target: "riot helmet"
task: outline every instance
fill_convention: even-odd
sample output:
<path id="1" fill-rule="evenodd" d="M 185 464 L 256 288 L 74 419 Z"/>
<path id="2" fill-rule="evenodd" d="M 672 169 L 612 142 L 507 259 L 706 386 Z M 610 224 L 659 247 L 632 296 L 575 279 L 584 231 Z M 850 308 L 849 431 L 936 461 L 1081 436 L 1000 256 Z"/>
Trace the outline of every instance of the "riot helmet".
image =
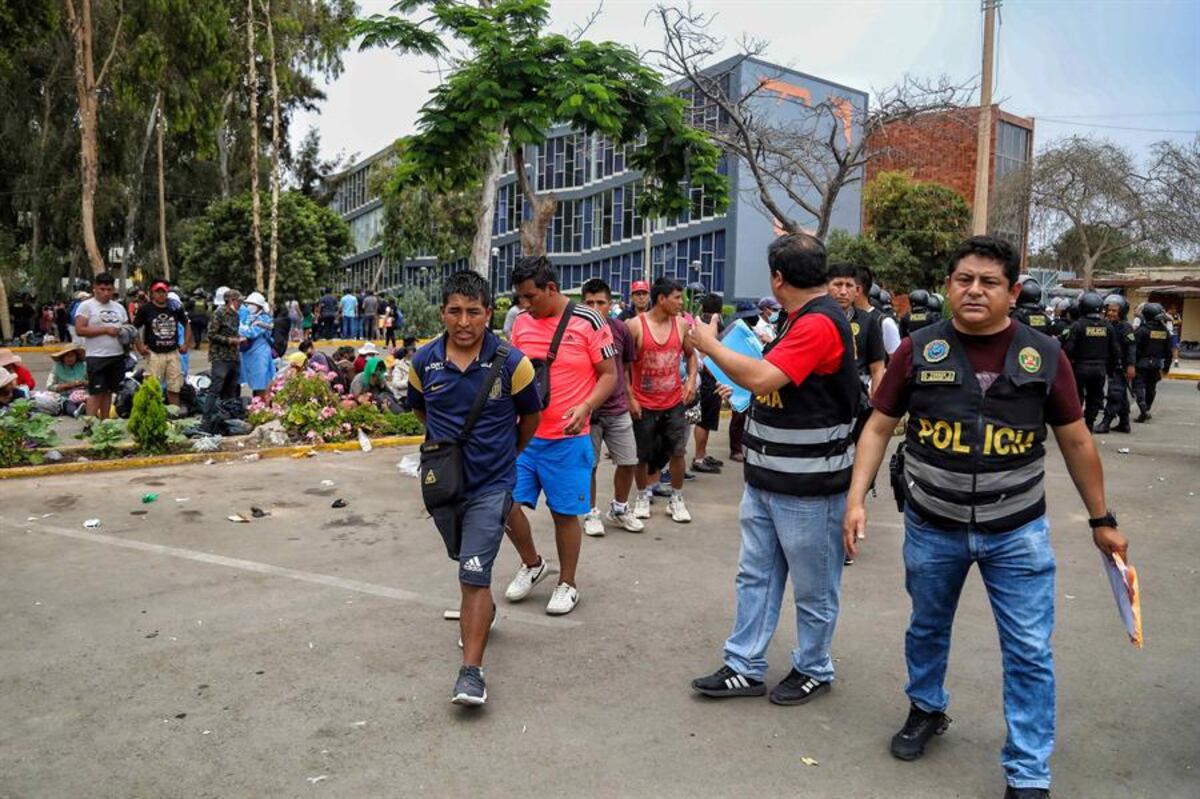
<path id="1" fill-rule="evenodd" d="M 1021 287 L 1017 302 L 1021 306 L 1040 306 L 1042 297 L 1042 287 L 1036 279 L 1028 278 L 1021 283 Z"/>
<path id="2" fill-rule="evenodd" d="M 1080 296 L 1079 301 L 1079 313 L 1083 316 L 1088 316 L 1098 314 L 1103 310 L 1104 304 L 1104 300 L 1098 293 L 1091 291 L 1087 291 Z"/>
<path id="3" fill-rule="evenodd" d="M 919 309 L 928 309 L 930 296 L 926 290 L 922 289 L 916 289 L 909 294 L 909 301 L 910 305 L 914 310 Z"/>
<path id="4" fill-rule="evenodd" d="M 1152 322 L 1165 315 L 1165 310 L 1161 304 L 1153 302 L 1149 302 L 1143 305 L 1141 312 L 1142 319 L 1146 322 Z"/>
<path id="5" fill-rule="evenodd" d="M 1123 320 L 1127 317 L 1129 306 L 1127 299 L 1121 294 L 1114 293 L 1104 297 L 1104 306 L 1116 306 L 1118 318 Z"/>

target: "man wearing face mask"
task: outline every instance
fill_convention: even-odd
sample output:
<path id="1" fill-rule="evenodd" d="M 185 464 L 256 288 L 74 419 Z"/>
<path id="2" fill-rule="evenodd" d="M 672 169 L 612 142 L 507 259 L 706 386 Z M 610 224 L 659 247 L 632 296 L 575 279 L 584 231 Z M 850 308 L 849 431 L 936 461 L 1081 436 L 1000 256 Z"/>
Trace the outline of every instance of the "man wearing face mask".
<path id="1" fill-rule="evenodd" d="M 768 344 L 776 338 L 776 329 L 780 316 L 781 304 L 773 297 L 768 296 L 761 299 L 757 305 L 759 314 L 758 319 L 753 327 L 753 331 L 763 344 Z"/>

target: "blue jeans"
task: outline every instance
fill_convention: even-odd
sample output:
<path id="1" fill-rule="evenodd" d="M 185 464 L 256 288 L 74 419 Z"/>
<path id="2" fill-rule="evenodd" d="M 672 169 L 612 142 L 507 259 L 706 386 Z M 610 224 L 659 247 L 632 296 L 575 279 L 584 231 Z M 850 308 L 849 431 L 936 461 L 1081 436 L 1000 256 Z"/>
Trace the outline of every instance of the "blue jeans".
<path id="1" fill-rule="evenodd" d="M 1014 787 L 1049 788 L 1050 782 L 1049 758 L 1053 750 L 1055 733 L 1055 682 L 1051 644 L 1054 616 L 1056 566 L 1046 516 L 1006 533 L 986 534 L 963 528 L 949 530 L 932 526 L 909 508 L 905 514 L 905 544 L 906 587 L 913 605 L 905 646 L 909 680 L 906 691 L 911 702 L 926 712 L 945 711 L 950 700 L 944 686 L 953 620 L 960 593 L 971 565 L 977 562 L 996 621 L 1002 654 L 1004 709 L 1008 733 L 1001 759 L 1008 783 Z"/>
<path id="2" fill-rule="evenodd" d="M 341 337 L 344 339 L 355 339 L 359 338 L 358 334 L 357 317 L 347 316 L 342 316 Z"/>
<path id="3" fill-rule="evenodd" d="M 841 527 L 846 501 L 846 494 L 812 497 L 799 497 L 766 491 L 746 485 L 739 515 L 742 539 L 736 582 L 736 608 L 733 629 L 725 644 L 724 661 L 730 668 L 760 681 L 767 672 L 766 651 L 777 625 L 787 580 L 791 572 L 797 620 L 797 645 L 792 652 L 792 667 L 820 681 L 832 681 L 835 671 L 829 651 L 838 616 L 844 551 Z"/>

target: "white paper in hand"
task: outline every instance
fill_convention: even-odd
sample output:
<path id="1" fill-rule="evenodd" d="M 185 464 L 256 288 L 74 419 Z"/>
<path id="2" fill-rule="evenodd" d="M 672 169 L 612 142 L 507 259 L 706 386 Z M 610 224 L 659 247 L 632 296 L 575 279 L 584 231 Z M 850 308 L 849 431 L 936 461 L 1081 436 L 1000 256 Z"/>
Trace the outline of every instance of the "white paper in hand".
<path id="1" fill-rule="evenodd" d="M 1127 566 L 1119 555 L 1113 555 L 1111 558 L 1101 553 L 1102 560 L 1104 564 L 1121 618 L 1131 642 L 1138 648 L 1143 647 L 1143 641 L 1139 590 L 1136 571 L 1132 566 Z"/>

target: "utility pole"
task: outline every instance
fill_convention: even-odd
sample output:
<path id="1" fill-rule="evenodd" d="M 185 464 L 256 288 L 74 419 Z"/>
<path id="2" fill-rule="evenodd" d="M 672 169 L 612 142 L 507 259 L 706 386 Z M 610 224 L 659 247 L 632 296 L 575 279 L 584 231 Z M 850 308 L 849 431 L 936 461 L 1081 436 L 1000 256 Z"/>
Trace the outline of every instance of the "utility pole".
<path id="1" fill-rule="evenodd" d="M 995 14 L 1002 0 L 981 0 L 981 6 L 984 13 L 984 28 L 982 52 L 982 73 L 978 127 L 975 193 L 973 208 L 973 234 L 980 235 L 987 233 L 989 181 L 991 155 L 991 114 L 993 79 Z"/>

